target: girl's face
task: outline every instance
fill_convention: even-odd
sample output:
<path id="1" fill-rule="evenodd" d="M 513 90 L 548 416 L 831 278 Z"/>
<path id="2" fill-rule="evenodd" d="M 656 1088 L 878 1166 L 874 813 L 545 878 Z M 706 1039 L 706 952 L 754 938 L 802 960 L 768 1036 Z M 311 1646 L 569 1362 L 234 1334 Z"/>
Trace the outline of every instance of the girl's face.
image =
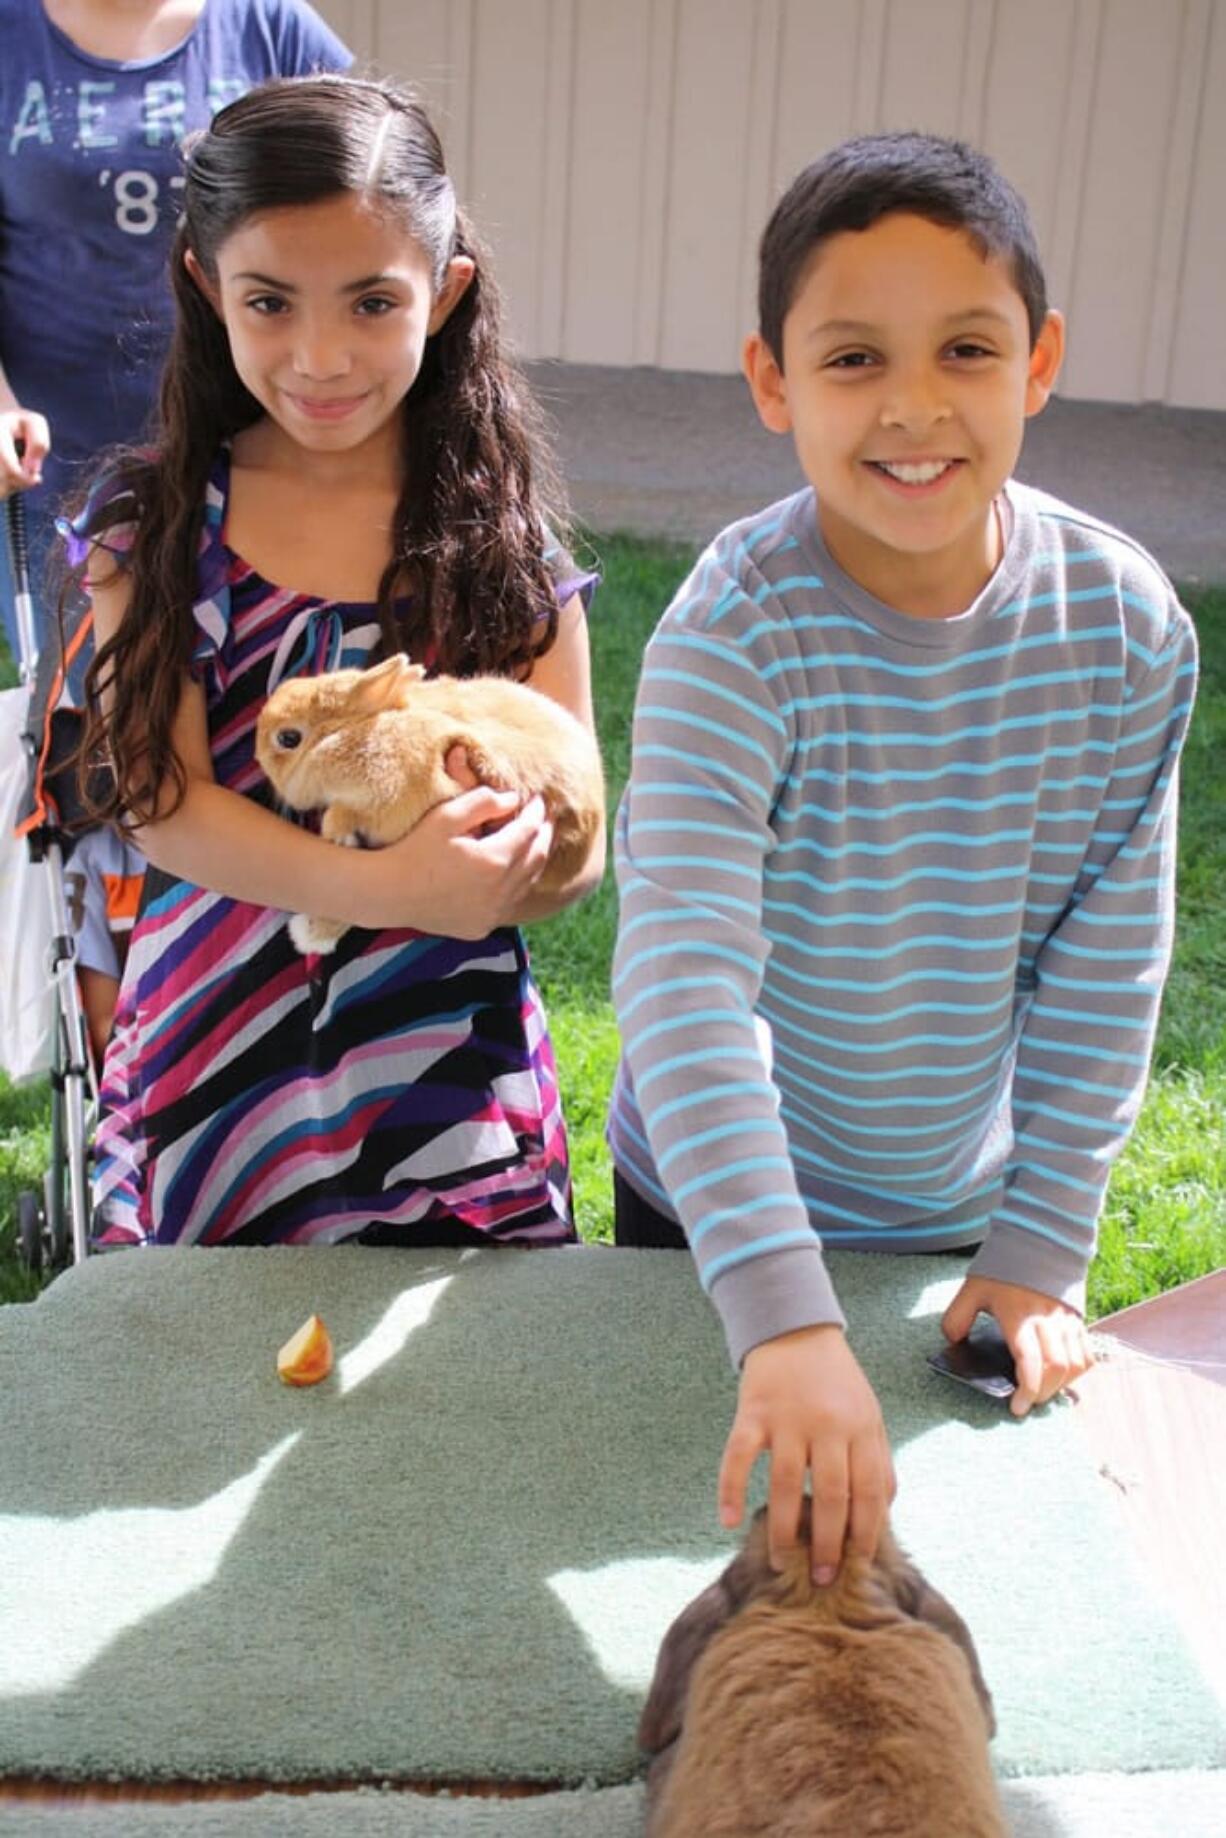
<path id="1" fill-rule="evenodd" d="M 247 219 L 223 242 L 217 258 L 217 283 L 211 284 L 192 252 L 186 255 L 188 270 L 224 322 L 235 367 L 245 386 L 293 443 L 313 453 L 349 453 L 378 437 L 397 438 L 397 411 L 419 373 L 427 337 L 440 328 L 472 278 L 473 264 L 467 257 L 454 257 L 436 294 L 427 253 L 396 219 L 348 193 L 316 203 L 273 210 Z"/>

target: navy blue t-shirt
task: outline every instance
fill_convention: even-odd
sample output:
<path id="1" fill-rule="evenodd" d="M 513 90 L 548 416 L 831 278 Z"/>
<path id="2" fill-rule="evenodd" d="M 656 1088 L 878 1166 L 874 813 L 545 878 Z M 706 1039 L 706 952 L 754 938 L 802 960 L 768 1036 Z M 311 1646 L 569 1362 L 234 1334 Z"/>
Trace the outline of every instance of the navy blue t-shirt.
<path id="1" fill-rule="evenodd" d="M 166 269 L 182 178 L 179 146 L 185 134 L 206 125 L 218 108 L 267 78 L 347 68 L 352 56 L 311 7 L 296 0 L 207 0 L 193 30 L 177 47 L 151 60 L 119 63 L 87 55 L 50 22 L 39 0 L 0 0 L 0 359 L 20 405 L 47 416 L 53 444 L 42 487 L 28 495 L 28 514 L 42 522 L 101 447 L 140 438 L 154 401 L 158 374 L 170 332 L 171 300 Z"/>

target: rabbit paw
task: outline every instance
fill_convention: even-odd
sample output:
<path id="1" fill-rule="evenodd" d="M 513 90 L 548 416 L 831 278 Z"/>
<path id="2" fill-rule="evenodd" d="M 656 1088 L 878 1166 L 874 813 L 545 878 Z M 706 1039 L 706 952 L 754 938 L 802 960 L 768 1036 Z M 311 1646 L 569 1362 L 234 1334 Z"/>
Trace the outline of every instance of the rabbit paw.
<path id="1" fill-rule="evenodd" d="M 324 955 L 334 951 L 340 938 L 348 928 L 335 922 L 298 913 L 291 916 L 287 924 L 291 939 L 298 951 L 305 955 L 315 954 Z"/>
<path id="2" fill-rule="evenodd" d="M 356 814 L 348 809 L 339 805 L 332 805 L 325 811 L 321 823 L 321 835 L 331 843 L 348 847 L 361 847 L 360 827 Z"/>

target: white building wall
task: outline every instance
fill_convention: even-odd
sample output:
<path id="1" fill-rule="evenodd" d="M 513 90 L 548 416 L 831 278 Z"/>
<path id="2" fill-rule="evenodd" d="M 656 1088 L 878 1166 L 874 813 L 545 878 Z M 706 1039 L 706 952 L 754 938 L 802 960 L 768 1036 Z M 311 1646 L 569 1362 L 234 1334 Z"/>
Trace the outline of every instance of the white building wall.
<path id="1" fill-rule="evenodd" d="M 368 67 L 416 82 L 436 114 L 459 191 L 492 246 L 522 356 L 724 372 L 736 369 L 741 338 L 753 321 L 756 241 L 774 200 L 801 166 L 848 133 L 912 127 L 962 135 L 984 145 L 1029 200 L 1055 301 L 1070 315 L 1070 349 L 1061 392 L 1074 397 L 1226 409 L 1226 0 L 316 0 Z"/>

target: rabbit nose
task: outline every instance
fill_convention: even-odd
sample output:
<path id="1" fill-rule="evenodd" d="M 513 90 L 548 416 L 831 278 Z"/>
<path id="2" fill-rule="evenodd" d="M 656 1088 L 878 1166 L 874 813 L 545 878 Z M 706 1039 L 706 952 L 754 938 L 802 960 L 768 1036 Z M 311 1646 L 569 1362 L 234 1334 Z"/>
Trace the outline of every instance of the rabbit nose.
<path id="1" fill-rule="evenodd" d="M 275 733 L 275 743 L 282 751 L 292 751 L 299 747 L 303 737 L 301 731 L 293 728 L 282 728 Z"/>

